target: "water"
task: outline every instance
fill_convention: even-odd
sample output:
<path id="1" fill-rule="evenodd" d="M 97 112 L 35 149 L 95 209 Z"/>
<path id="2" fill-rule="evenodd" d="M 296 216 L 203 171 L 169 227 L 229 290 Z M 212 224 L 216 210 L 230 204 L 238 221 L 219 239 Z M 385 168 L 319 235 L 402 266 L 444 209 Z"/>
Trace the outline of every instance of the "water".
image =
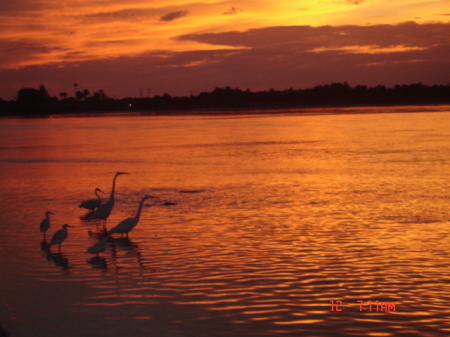
<path id="1" fill-rule="evenodd" d="M 449 242 L 450 106 L 389 108 L 319 109 L 302 114 L 215 116 L 119 116 L 76 118 L 8 119 L 0 120 L 0 229 L 0 322 L 14 336 L 254 336 L 447 336 L 450 330 L 450 246 Z M 102 198 L 108 200 L 113 177 L 118 170 L 130 173 L 117 178 L 115 207 L 107 223 L 108 228 L 134 214 L 141 198 L 147 193 L 161 198 L 147 200 L 138 225 L 126 239 L 115 234 L 98 258 L 84 252 L 99 239 L 99 226 L 80 219 L 85 213 L 77 204 L 93 196 L 97 186 L 107 193 Z M 72 226 L 59 254 L 58 247 L 46 248 L 38 228 L 46 210 L 54 211 L 46 241 L 66 222 Z M 332 311 L 332 302 L 343 305 Z M 365 301 L 362 312 L 358 301 Z"/>

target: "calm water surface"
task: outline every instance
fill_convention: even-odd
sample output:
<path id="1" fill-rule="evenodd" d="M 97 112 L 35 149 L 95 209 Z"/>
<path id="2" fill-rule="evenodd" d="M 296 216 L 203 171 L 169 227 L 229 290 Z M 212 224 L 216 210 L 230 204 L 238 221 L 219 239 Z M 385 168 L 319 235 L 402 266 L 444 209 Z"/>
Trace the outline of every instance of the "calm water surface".
<path id="1" fill-rule="evenodd" d="M 420 107 L 316 110 L 309 114 L 276 115 L 179 117 L 129 116 L 0 120 L 0 271 L 0 322 L 14 336 L 118 336 L 440 336 L 449 336 L 450 332 L 450 107 Z M 85 213 L 77 204 L 93 196 L 96 186 L 106 192 L 104 199 L 109 198 L 113 176 L 116 171 L 130 172 L 117 178 L 115 207 L 106 225 L 110 228 L 135 213 L 140 199 L 147 193 L 161 198 L 147 200 L 139 223 L 127 239 L 115 235 L 109 241 L 105 252 L 96 258 L 85 251 L 99 239 L 97 224 L 81 220 Z M 48 251 L 38 227 L 47 210 L 54 212 L 46 241 L 66 222 L 73 226 L 59 254 L 56 246 Z M 331 301 L 342 301 L 341 311 L 332 311 Z M 375 301 L 390 303 L 377 311 Z M 358 301 L 365 301 L 363 312 Z M 372 312 L 367 301 L 373 301 Z"/>

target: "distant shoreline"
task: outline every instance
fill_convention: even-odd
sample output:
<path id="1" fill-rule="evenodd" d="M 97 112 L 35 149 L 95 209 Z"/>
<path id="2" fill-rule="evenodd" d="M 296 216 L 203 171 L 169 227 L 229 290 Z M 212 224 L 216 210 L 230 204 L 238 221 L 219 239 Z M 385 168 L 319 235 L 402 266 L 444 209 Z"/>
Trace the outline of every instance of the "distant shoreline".
<path id="1" fill-rule="evenodd" d="M 253 114 L 257 111 L 262 114 L 275 113 L 281 110 L 304 112 L 311 109 L 354 108 L 413 106 L 437 106 L 450 104 L 450 85 L 427 86 L 420 83 L 389 88 L 382 86 L 370 88 L 363 86 L 350 87 L 347 83 L 334 83 L 329 85 L 297 90 L 292 89 L 279 91 L 273 90 L 257 92 L 245 91 L 228 87 L 215 89 L 211 92 L 204 92 L 196 96 L 172 97 L 168 95 L 140 98 L 134 98 L 114 99 L 107 97 L 105 93 L 72 97 L 63 96 L 59 101 L 57 97 L 51 97 L 43 85 L 39 89 L 25 88 L 19 90 L 16 101 L 6 101 L 0 100 L 0 116 L 44 117 L 50 115 L 69 115 L 73 114 L 86 115 L 108 113 L 135 113 L 151 115 L 208 115 Z"/>

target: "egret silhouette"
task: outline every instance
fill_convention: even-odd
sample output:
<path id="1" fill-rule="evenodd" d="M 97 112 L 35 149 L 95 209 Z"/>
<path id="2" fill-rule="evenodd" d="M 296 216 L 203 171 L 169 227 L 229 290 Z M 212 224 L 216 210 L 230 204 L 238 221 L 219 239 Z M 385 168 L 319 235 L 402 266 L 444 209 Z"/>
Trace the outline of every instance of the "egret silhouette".
<path id="1" fill-rule="evenodd" d="M 80 203 L 79 208 L 84 208 L 90 211 L 91 213 L 101 205 L 101 198 L 98 192 L 104 193 L 101 189 L 97 188 L 96 188 L 94 192 L 96 194 L 97 198 L 94 198 L 83 201 Z"/>
<path id="2" fill-rule="evenodd" d="M 117 172 L 114 177 L 113 180 L 111 193 L 110 198 L 108 201 L 102 204 L 93 212 L 85 218 L 89 221 L 93 220 L 98 219 L 102 221 L 105 229 L 106 229 L 106 221 L 110 214 L 114 206 L 114 198 L 115 188 L 116 178 L 120 175 L 127 174 L 129 173 L 121 172 Z"/>
<path id="3" fill-rule="evenodd" d="M 128 237 L 128 233 L 136 226 L 139 220 L 144 201 L 150 198 L 157 198 L 149 195 L 145 195 L 142 199 L 139 204 L 139 206 L 136 214 L 135 217 L 131 217 L 123 220 L 117 225 L 108 231 L 107 234 L 110 235 L 115 233 L 119 233 L 123 236 L 125 233 L 127 238 Z"/>
<path id="4" fill-rule="evenodd" d="M 49 229 L 50 225 L 50 214 L 54 214 L 53 212 L 49 211 L 48 210 L 45 214 L 46 218 L 41 221 L 40 226 L 40 232 L 43 233 L 43 238 L 45 242 L 46 236 L 46 231 Z"/>
<path id="5" fill-rule="evenodd" d="M 104 252 L 107 246 L 107 243 L 108 237 L 106 237 L 100 240 L 92 246 L 91 247 L 87 249 L 86 253 L 96 254 L 97 258 L 99 255 L 99 253 Z"/>
<path id="6" fill-rule="evenodd" d="M 67 226 L 72 228 L 74 227 L 67 224 L 63 224 L 61 229 L 54 233 L 49 245 L 50 246 L 58 244 L 59 246 L 59 251 L 61 251 L 61 245 L 63 241 L 67 238 L 68 234 Z"/>

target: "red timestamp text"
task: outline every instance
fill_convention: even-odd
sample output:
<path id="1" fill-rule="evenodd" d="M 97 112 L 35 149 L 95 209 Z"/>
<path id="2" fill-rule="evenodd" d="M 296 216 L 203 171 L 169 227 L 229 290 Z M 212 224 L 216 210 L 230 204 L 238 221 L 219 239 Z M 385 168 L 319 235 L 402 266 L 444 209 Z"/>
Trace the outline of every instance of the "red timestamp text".
<path id="1" fill-rule="evenodd" d="M 396 311 L 396 302 L 383 302 L 376 300 L 375 301 L 369 300 L 370 301 L 356 300 L 359 311 L 380 311 L 378 312 L 386 311 L 384 312 L 391 311 Z M 345 306 L 344 302 L 340 300 L 330 300 L 331 304 L 331 311 L 343 311 L 343 307 Z"/>

